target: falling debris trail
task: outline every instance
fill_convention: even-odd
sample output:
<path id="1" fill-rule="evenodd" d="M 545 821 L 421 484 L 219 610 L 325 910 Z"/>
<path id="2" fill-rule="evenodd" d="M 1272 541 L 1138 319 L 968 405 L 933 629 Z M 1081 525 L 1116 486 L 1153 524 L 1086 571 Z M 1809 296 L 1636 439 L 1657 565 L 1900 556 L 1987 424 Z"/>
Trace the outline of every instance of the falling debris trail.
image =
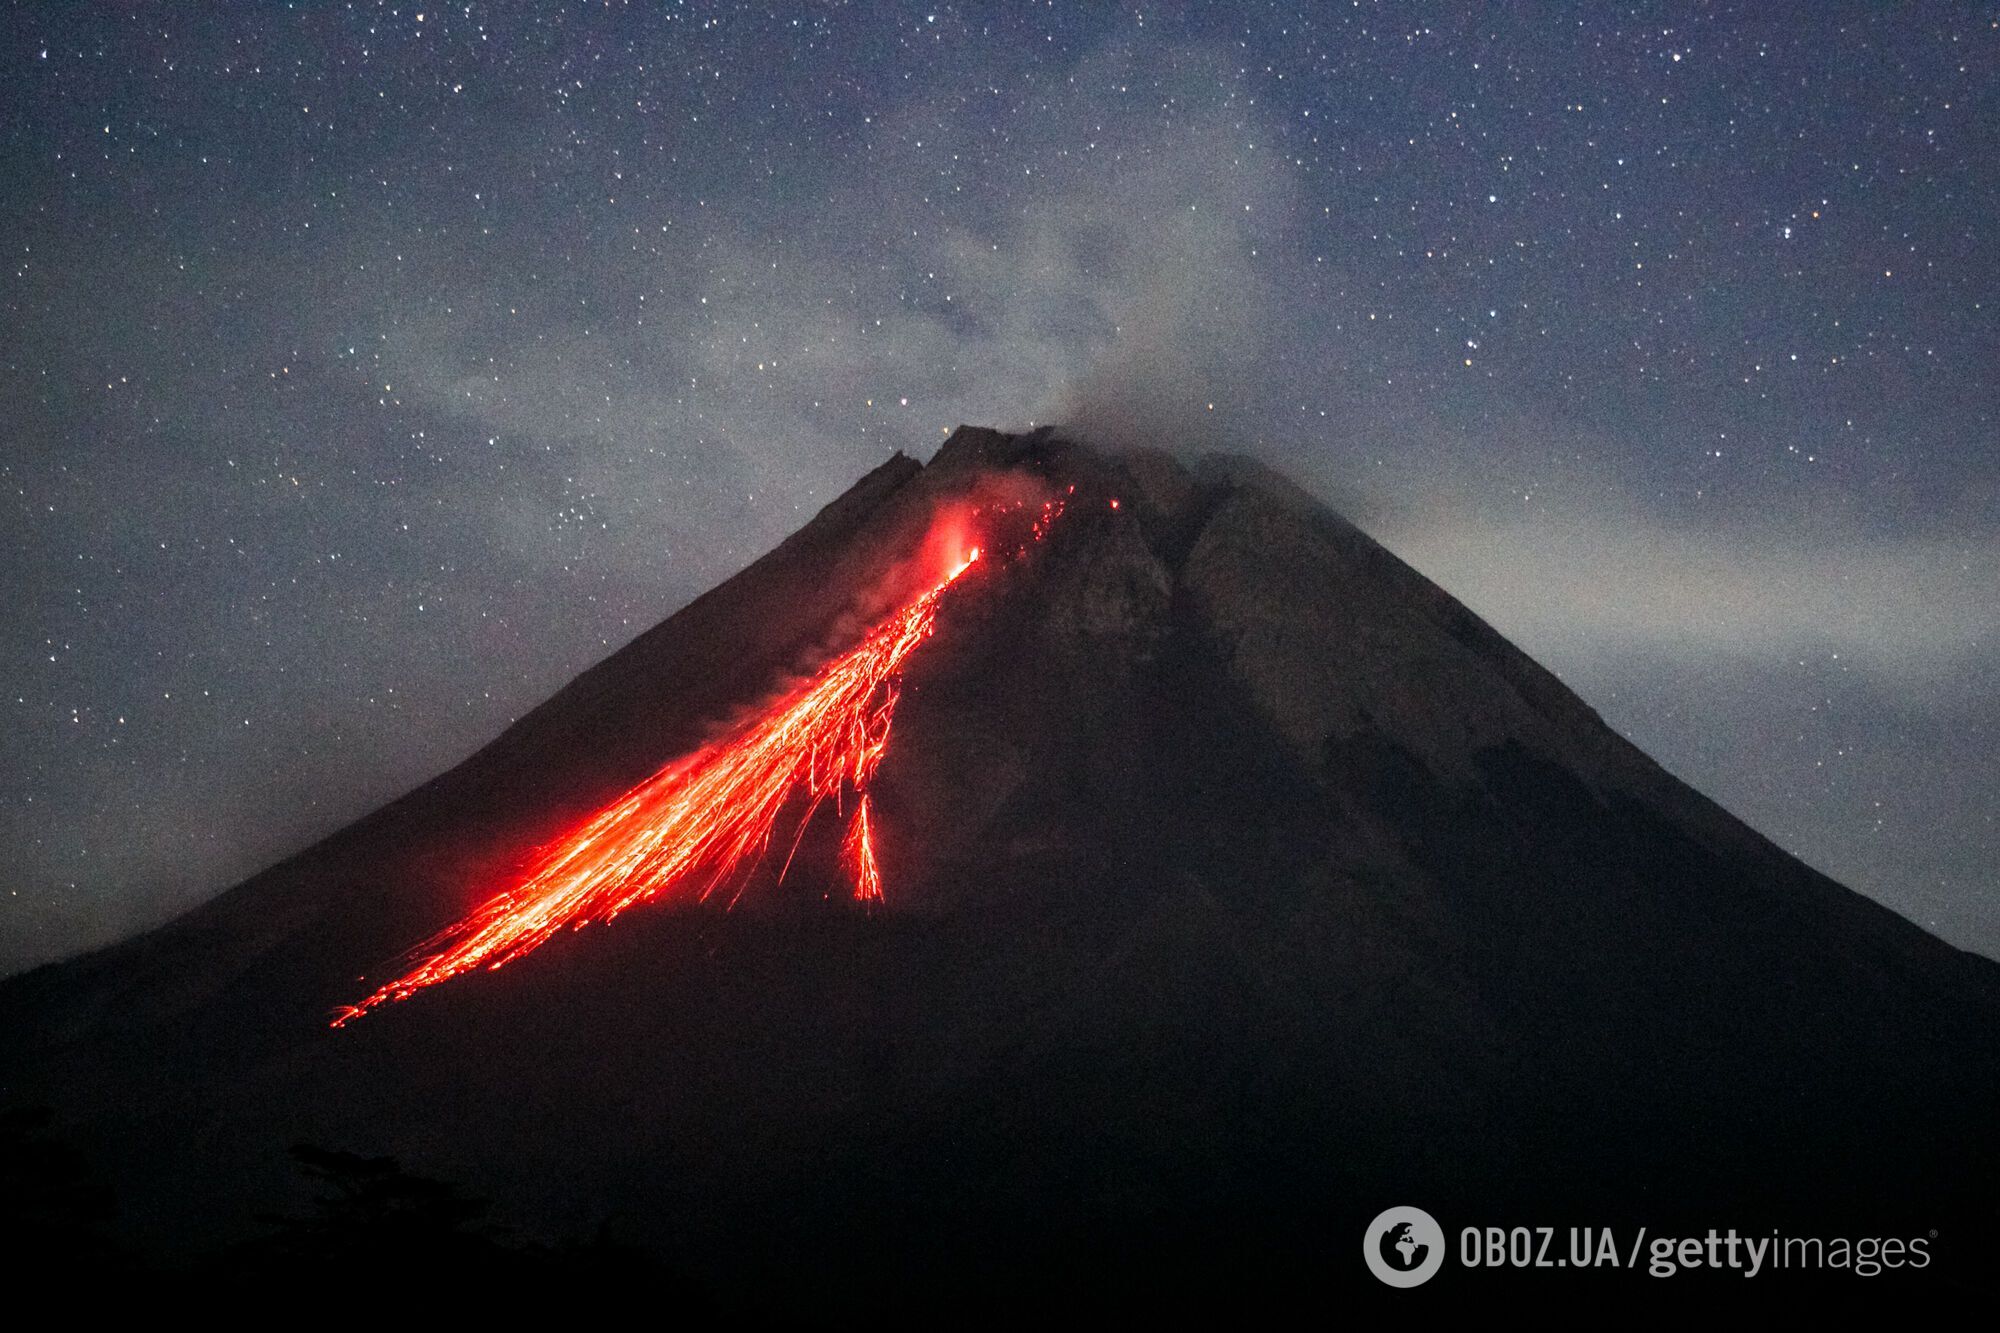
<path id="1" fill-rule="evenodd" d="M 881 874 L 874 854 L 870 799 L 864 790 L 860 797 L 844 846 L 844 854 L 855 879 L 855 899 L 870 905 L 883 901 Z"/>
<path id="2" fill-rule="evenodd" d="M 720 740 L 669 764 L 555 845 L 526 878 L 412 951 L 416 965 L 355 1004 L 339 1008 L 331 1024 L 339 1028 L 375 1008 L 478 968 L 497 968 L 537 948 L 559 931 L 611 919 L 629 907 L 674 893 L 701 902 L 725 888 L 739 895 L 749 871 L 769 849 L 778 817 L 796 792 L 808 802 L 797 836 L 822 802 L 850 790 L 858 797 L 840 855 L 854 880 L 853 899 L 871 907 L 885 900 L 868 787 L 884 755 L 898 698 L 897 678 L 908 656 L 932 633 L 942 596 L 981 556 L 975 545 L 930 589 L 875 626 L 858 646 L 824 666 L 814 678 Z M 1053 500 L 1041 505 L 1030 529 L 1031 540 L 1041 539 L 1065 506 Z"/>
<path id="3" fill-rule="evenodd" d="M 805 791 L 809 819 L 819 803 L 847 788 L 861 794 L 843 847 L 858 901 L 875 904 L 883 899 L 866 789 L 885 751 L 898 697 L 894 679 L 911 653 L 932 633 L 938 607 L 946 590 L 980 557 L 976 547 L 933 587 L 875 627 L 858 646 L 825 666 L 810 682 L 728 736 L 660 770 L 562 841 L 521 885 L 503 892 L 415 951 L 424 957 L 413 969 L 339 1012 L 331 1024 L 338 1028 L 374 1008 L 475 969 L 498 967 L 538 947 L 560 930 L 611 919 L 626 909 L 678 889 L 701 901 L 728 885 L 740 890 L 745 873 L 768 849 L 779 814 L 796 789 Z"/>

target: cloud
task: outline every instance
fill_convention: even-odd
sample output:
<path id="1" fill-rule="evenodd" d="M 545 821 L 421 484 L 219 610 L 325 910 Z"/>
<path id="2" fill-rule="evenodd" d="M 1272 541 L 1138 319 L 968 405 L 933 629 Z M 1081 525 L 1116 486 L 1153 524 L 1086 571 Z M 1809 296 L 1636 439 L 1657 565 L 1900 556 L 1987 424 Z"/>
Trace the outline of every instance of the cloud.
<path id="1" fill-rule="evenodd" d="M 1462 509 L 1433 515 L 1423 525 L 1388 531 L 1385 538 L 1406 559 L 1525 645 L 1558 661 L 1627 652 L 1657 659 L 1726 658 L 1745 660 L 1835 654 L 1879 678 L 1948 680 L 1993 651 L 2000 638 L 2000 609 L 1991 592 L 2000 582 L 2000 541 L 1989 536 L 1884 538 L 1847 528 L 1702 529 L 1680 526 L 1637 512 L 1569 508 L 1531 520 L 1495 517 Z"/>
<path id="2" fill-rule="evenodd" d="M 1225 420 L 1262 415 L 1264 394 L 1251 387 L 1283 281 L 1272 270 L 1297 211 L 1293 173 L 1263 112 L 1231 91 L 1242 75 L 1220 47 L 1146 44 L 1096 53 L 1059 80 L 1026 127 L 997 142 L 959 90 L 938 90 L 876 120 L 867 170 L 834 177 L 794 162 L 792 189 L 816 196 L 812 208 L 758 209 L 755 198 L 718 201 L 692 218 L 565 244 L 591 271 L 585 300 L 524 301 L 522 276 L 535 262 L 499 242 L 491 250 L 454 252 L 443 238 L 421 266 L 434 276 L 422 290 L 454 292 L 449 310 L 412 300 L 406 280 L 358 295 L 356 318 L 394 308 L 384 378 L 496 435 L 528 436 L 570 457 L 562 472 L 596 493 L 658 493 L 661 451 L 673 454 L 675 478 L 823 502 L 891 447 L 926 449 L 959 421 L 1009 426 L 1059 419 L 1102 441 L 1198 449 L 1222 442 Z M 1025 205 L 994 207 L 1032 180 Z"/>

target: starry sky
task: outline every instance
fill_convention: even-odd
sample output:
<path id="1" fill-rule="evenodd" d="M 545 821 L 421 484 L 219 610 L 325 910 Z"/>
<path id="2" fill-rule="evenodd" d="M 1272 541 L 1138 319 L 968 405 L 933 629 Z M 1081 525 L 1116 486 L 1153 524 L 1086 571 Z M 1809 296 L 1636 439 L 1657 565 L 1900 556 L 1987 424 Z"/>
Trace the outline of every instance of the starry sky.
<path id="1" fill-rule="evenodd" d="M 926 456 L 952 425 L 1063 421 L 1102 440 L 1253 451 L 1333 502 L 1560 674 L 1623 733 L 1796 854 L 1962 945 L 2000 956 L 2000 496 L 1994 459 L 2000 402 L 2000 14 L 1988 5 L 925 4 L 303 3 L 9 5 L 0 24 L 0 235 L 7 257 L 0 367 L 0 971 L 60 956 L 151 926 L 456 762 L 577 672 L 764 551 L 895 448 Z"/>

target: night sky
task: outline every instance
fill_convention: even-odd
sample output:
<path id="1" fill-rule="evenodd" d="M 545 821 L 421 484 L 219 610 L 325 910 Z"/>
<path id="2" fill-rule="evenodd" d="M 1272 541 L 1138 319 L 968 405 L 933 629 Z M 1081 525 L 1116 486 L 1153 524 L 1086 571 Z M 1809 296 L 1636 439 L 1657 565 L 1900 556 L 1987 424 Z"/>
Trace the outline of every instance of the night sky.
<path id="1" fill-rule="evenodd" d="M 0 969 L 48 959 L 152 925 L 456 762 L 583 668 L 767 549 L 895 448 L 926 457 L 952 425 L 1065 421 L 1105 441 L 1254 451 L 1329 499 L 1564 677 L 1623 733 L 1796 854 L 1960 944 L 2000 955 L 2000 497 L 1994 456 L 2000 407 L 2000 18 L 1991 6 L 1126 5 L 12 4 L 0 30 L 5 342 L 0 349 L 0 546 L 7 596 L 0 664 Z"/>

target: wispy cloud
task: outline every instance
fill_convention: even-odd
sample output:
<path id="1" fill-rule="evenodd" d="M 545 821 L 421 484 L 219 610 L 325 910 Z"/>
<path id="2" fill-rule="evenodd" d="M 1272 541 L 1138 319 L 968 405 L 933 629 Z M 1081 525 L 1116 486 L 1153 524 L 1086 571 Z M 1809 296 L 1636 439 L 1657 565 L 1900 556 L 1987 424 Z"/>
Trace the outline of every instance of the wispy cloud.
<path id="1" fill-rule="evenodd" d="M 1634 652 L 1669 658 L 1775 659 L 1803 653 L 1837 655 L 1878 676 L 1945 680 L 2000 647 L 2000 537 L 1884 537 L 1857 531 L 1680 528 L 1637 512 L 1586 512 L 1572 509 L 1526 521 L 1459 510 L 1383 534 L 1404 557 L 1526 645 L 1560 659 L 1611 652 Z"/>

